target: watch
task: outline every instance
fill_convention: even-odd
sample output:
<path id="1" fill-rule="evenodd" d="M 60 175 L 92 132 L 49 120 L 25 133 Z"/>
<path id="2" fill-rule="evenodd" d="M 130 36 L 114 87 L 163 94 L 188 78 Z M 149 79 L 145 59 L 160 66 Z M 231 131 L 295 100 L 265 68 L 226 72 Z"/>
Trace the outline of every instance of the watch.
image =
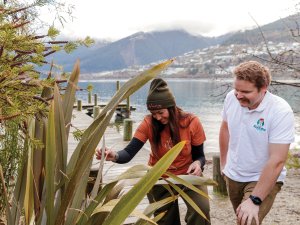
<path id="1" fill-rule="evenodd" d="M 253 204 L 258 205 L 258 206 L 261 205 L 262 201 L 259 197 L 251 195 L 248 197 L 252 200 Z"/>

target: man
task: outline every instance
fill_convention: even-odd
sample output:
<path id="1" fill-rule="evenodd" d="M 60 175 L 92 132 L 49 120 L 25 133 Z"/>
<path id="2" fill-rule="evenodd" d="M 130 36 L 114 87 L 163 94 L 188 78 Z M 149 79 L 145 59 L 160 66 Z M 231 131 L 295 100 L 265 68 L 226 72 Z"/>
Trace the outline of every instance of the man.
<path id="1" fill-rule="evenodd" d="M 225 179 L 230 199 L 237 217 L 237 224 L 244 225 L 259 225 L 271 208 L 277 194 L 280 190 L 286 175 L 286 170 L 284 166 L 288 154 L 289 146 L 294 140 L 294 118 L 292 110 L 286 101 L 279 97 L 270 93 L 268 90 L 271 80 L 270 72 L 265 66 L 255 61 L 250 61 L 241 64 L 236 67 L 234 71 L 234 90 L 228 93 L 224 102 L 222 114 L 223 120 L 221 125 L 219 138 L 220 146 L 220 153 L 221 169 Z"/>

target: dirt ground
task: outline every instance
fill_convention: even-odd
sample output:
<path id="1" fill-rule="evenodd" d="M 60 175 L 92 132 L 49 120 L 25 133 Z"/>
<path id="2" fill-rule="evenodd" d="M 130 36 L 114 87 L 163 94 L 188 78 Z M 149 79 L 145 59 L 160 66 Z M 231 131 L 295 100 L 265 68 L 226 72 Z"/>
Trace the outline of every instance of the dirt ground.
<path id="1" fill-rule="evenodd" d="M 300 170 L 288 170 L 286 179 L 285 183 L 276 198 L 273 206 L 271 210 L 264 220 L 262 224 L 265 225 L 296 225 L 300 224 Z M 234 212 L 228 197 L 219 196 L 213 193 L 212 187 L 209 187 L 209 195 L 212 200 L 210 201 L 211 213 L 211 219 L 212 225 L 235 225 L 235 219 Z M 205 176 L 212 177 L 212 162 L 207 164 L 204 173 Z"/>

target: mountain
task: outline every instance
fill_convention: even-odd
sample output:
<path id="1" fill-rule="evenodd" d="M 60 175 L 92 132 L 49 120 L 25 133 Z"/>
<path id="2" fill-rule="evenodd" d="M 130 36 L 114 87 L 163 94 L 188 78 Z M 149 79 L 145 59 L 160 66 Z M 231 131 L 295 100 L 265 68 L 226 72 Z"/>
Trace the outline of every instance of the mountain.
<path id="1" fill-rule="evenodd" d="M 299 28 L 300 16 L 298 15 L 292 15 L 287 17 L 286 17 L 265 25 L 249 30 L 241 31 L 229 34 L 227 34 L 227 38 L 223 41 L 223 45 L 237 44 L 241 44 L 256 45 L 262 42 L 267 41 L 278 42 L 291 42 L 295 41 L 294 39 L 300 36 L 299 32 L 300 32 Z"/>
<path id="2" fill-rule="evenodd" d="M 124 69 L 136 65 L 145 65 L 154 62 L 179 56 L 191 51 L 217 45 L 221 45 L 225 46 L 235 44 L 239 44 L 256 45 L 264 41 L 263 36 L 266 41 L 281 42 L 292 42 L 290 29 L 296 28 L 299 23 L 299 16 L 294 15 L 251 30 L 240 31 L 215 37 L 194 36 L 182 30 L 164 31 L 147 33 L 141 32 L 132 35 L 111 43 L 103 42 L 99 42 L 91 48 L 80 48 L 69 55 L 65 53 L 58 53 L 53 55 L 53 60 L 64 67 L 65 71 L 71 70 L 77 58 L 81 59 L 81 69 L 82 73 L 95 73 L 104 71 L 108 71 Z M 297 37 L 300 34 L 296 33 Z"/>
<path id="3" fill-rule="evenodd" d="M 149 64 L 149 63 L 178 56 L 195 49 L 203 48 L 218 44 L 218 39 L 200 36 L 194 36 L 182 30 L 174 30 L 172 31 L 167 31 L 147 33 L 141 32 L 134 34 L 130 36 L 114 42 L 90 48 L 81 48 L 75 51 L 69 56 L 65 53 L 60 53 L 53 56 L 56 62 L 64 66 L 65 70 L 71 70 L 76 58 L 80 58 L 81 64 L 81 72 L 97 72 L 115 70 L 126 68 L 133 65 L 140 65 Z"/>

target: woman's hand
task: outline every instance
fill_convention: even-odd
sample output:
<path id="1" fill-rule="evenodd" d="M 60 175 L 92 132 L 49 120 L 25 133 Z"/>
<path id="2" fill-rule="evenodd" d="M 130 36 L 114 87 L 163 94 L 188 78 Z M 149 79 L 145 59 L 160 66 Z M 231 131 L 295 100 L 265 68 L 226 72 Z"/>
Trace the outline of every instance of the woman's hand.
<path id="1" fill-rule="evenodd" d="M 193 162 L 189 167 L 187 171 L 188 174 L 193 175 L 199 176 L 202 175 L 201 162 L 198 160 L 197 160 Z"/>
<path id="2" fill-rule="evenodd" d="M 114 151 L 110 149 L 106 148 L 105 147 L 104 157 L 105 155 L 105 160 L 108 161 L 116 161 L 117 153 Z M 102 153 L 102 149 L 101 148 L 97 148 L 99 149 L 96 149 L 96 158 L 99 160 L 101 160 Z"/>

